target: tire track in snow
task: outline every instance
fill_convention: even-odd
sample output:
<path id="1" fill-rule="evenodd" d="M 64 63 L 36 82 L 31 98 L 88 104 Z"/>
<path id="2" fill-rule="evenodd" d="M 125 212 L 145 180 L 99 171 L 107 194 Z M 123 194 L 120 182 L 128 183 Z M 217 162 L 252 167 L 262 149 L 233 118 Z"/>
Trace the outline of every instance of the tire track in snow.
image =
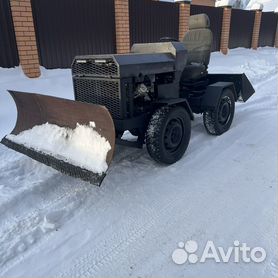
<path id="1" fill-rule="evenodd" d="M 141 222 L 137 221 L 135 222 L 131 219 L 125 220 L 125 224 L 124 228 L 121 222 L 119 235 L 126 235 L 122 238 L 117 238 L 115 235 L 107 241 L 107 239 L 92 248 L 95 249 L 87 253 L 79 259 L 75 261 L 73 266 L 70 270 L 62 272 L 58 275 L 65 277 L 65 276 L 100 275 L 99 271 L 104 268 L 107 274 L 107 268 L 112 264 L 117 265 L 129 251 L 124 252 L 124 250 L 128 250 L 129 246 L 136 241 L 139 246 L 140 244 L 140 238 L 149 231 L 153 229 L 162 219 L 165 220 L 169 214 L 171 215 L 170 211 L 175 208 L 180 206 L 183 201 L 178 193 L 177 195 L 162 206 L 163 208 L 158 208 L 159 214 L 153 216 L 153 210 L 146 213 L 143 219 L 148 219 L 148 222 Z M 260 86 L 272 79 L 272 77 L 260 84 Z M 117 231 L 117 226 L 112 228 Z M 106 233 L 111 235 L 111 230 Z M 121 255 L 118 260 L 119 253 Z M 127 228 L 132 226 L 132 229 Z M 168 217 L 167 223 L 170 219 Z M 215 194 L 213 192 L 211 196 Z M 164 202 L 160 200 L 162 204 Z"/>
<path id="2" fill-rule="evenodd" d="M 165 226 L 165 231 L 171 231 L 171 227 L 175 227 L 174 223 L 180 223 L 176 218 L 172 220 L 172 215 L 176 215 L 171 211 L 180 209 L 184 203 L 182 196 L 186 193 L 186 188 L 173 193 L 169 197 L 169 192 L 164 196 L 160 194 L 160 200 L 152 210 L 146 211 L 140 211 L 142 219 L 133 222 L 130 218 L 109 229 L 101 238 L 105 239 L 96 246 L 92 246 L 93 251 L 89 251 L 85 255 L 73 262 L 73 266 L 69 270 L 59 273 L 59 276 L 82 276 L 86 275 L 91 276 L 101 276 L 107 274 L 111 268 L 112 269 L 110 274 L 113 275 L 113 270 L 111 265 L 115 266 L 120 265 L 122 261 L 127 262 L 131 253 L 129 251 L 132 247 L 132 253 L 135 257 L 136 254 L 146 252 L 144 238 L 145 235 L 152 235 L 151 243 L 160 241 L 164 237 L 165 239 L 164 230 L 157 230 L 157 226 L 163 222 L 167 223 Z M 185 218 L 193 212 L 189 207 L 188 210 L 182 213 L 183 218 Z M 215 199 L 215 192 L 209 192 L 209 200 Z M 118 232 L 120 236 L 113 234 L 113 230 Z M 99 243 L 99 237 L 94 240 Z M 208 218 L 207 225 L 209 225 L 210 221 Z M 204 204 L 203 209 L 207 206 Z M 114 237 L 110 237 L 111 233 Z"/>
<path id="3" fill-rule="evenodd" d="M 142 213 L 143 217 L 138 221 L 132 218 L 129 214 L 124 222 L 125 226 L 121 221 L 116 227 L 124 236 L 119 237 L 118 234 L 113 233 L 115 226 L 112 229 L 107 226 L 107 231 L 100 231 L 105 233 L 97 237 L 101 240 L 97 247 L 93 246 L 94 250 L 88 252 L 79 259 L 76 260 L 74 265 L 69 271 L 61 272 L 61 275 L 65 275 L 72 276 L 73 272 L 83 277 L 85 273 L 91 275 L 100 271 L 104 271 L 103 267 L 119 263 L 125 256 L 124 250 L 127 250 L 136 241 L 144 236 L 147 232 L 151 230 L 163 219 L 170 219 L 171 211 L 176 208 L 175 201 L 180 201 L 180 196 L 172 196 L 169 204 L 160 196 L 161 199 L 154 203 L 157 211 L 151 210 L 147 210 Z M 137 179 L 137 176 L 131 177 L 126 171 L 125 166 L 132 169 L 134 167 L 139 170 L 150 171 L 160 169 L 153 163 L 146 167 L 146 163 L 151 161 L 145 152 L 142 159 L 142 150 L 133 150 L 135 151 L 124 150 L 121 154 L 117 154 L 114 161 L 120 163 L 119 167 L 112 164 L 110 171 L 112 176 L 114 172 L 120 172 L 121 178 L 127 175 L 127 179 Z M 56 210 L 56 207 L 65 205 L 72 195 L 69 193 L 68 198 L 64 196 L 65 192 L 56 192 L 51 195 L 51 190 L 48 186 L 53 184 L 53 178 L 51 175 L 49 182 L 45 181 L 33 184 L 30 189 L 24 191 L 25 196 L 23 201 L 28 203 L 28 194 L 32 192 L 32 188 L 45 188 L 45 191 L 39 192 L 45 195 L 43 204 L 35 208 L 36 211 L 43 214 Z M 102 206 L 109 202 L 110 206 L 116 205 L 111 196 L 115 193 L 119 194 L 115 185 L 105 184 L 103 190 L 93 191 L 80 190 L 81 198 L 85 198 L 86 193 L 90 193 L 92 198 L 98 198 L 92 209 L 96 209 L 95 214 L 103 210 Z M 7 231 L 15 223 L 15 232 L 17 225 L 21 220 L 26 223 L 26 235 L 36 227 L 36 217 L 30 213 L 26 213 L 18 219 L 11 219 L 7 226 Z M 24 255 L 8 264 L 7 269 L 20 262 L 29 254 L 33 254 L 39 251 L 41 247 L 52 234 L 47 234 L 37 242 L 35 246 L 27 251 L 24 251 Z M 76 188 L 76 183 L 65 177 L 60 174 L 56 174 L 59 176 L 57 186 L 67 189 L 67 181 Z M 116 183 L 120 182 L 120 178 L 119 177 L 112 179 L 106 181 Z M 255 82 L 257 86 L 261 86 L 269 80 L 265 80 L 259 83 Z M 205 142 L 202 148 L 198 145 L 198 153 L 205 149 Z M 167 210 L 159 206 L 165 201 Z M 79 207 L 73 207 L 70 211 L 80 211 Z M 140 247 L 143 242 L 139 240 L 139 243 L 137 248 L 140 252 Z M 16 174 L 16 169 L 13 169 L 12 174 Z M 208 142 L 208 144 L 218 144 L 216 139 L 216 143 Z M 119 253 L 124 257 L 118 258 Z M 121 216 L 113 221 L 118 221 Z M 199 132 L 198 137 L 203 135 Z M 169 172 L 173 167 L 169 167 Z M 185 160 L 179 163 L 183 164 Z M 110 239 L 111 234 L 114 236 Z M 19 161 L 23 161 L 20 157 Z M 276 266 L 273 266 L 274 271 Z M 195 141 L 194 137 L 192 143 Z M 199 140 L 196 139 L 197 144 Z M 30 223 L 35 225 L 29 225 Z M 2 170 L 1 164 L 0 169 Z"/>
<path id="4" fill-rule="evenodd" d="M 270 271 L 272 273 L 273 277 L 278 277 L 278 270 L 277 257 L 273 258 L 273 259 L 270 264 Z M 270 273 L 267 271 L 266 270 L 266 274 Z"/>
<path id="5" fill-rule="evenodd" d="M 60 273 L 58 276 L 67 277 L 73 276 L 78 277 L 85 275 L 93 276 L 100 274 L 98 273 L 104 266 L 106 270 L 111 263 L 116 264 L 119 259 L 122 260 L 122 257 L 118 257 L 119 254 L 123 255 L 125 250 L 129 248 L 134 242 L 140 240 L 146 233 L 154 228 L 163 219 L 170 217 L 169 212 L 174 208 L 180 205 L 183 201 L 180 197 L 180 193 L 175 193 L 170 199 L 168 195 L 167 197 L 157 203 L 155 208 L 148 210 L 146 206 L 145 211 L 140 211 L 141 219 L 133 219 L 129 214 L 124 223 L 122 222 L 106 231 L 105 234 L 112 235 L 114 237 L 105 237 L 105 235 L 101 236 L 103 239 L 100 243 L 93 247 L 93 251 L 89 251 L 83 256 L 75 261 L 71 269 Z M 112 232 L 116 230 L 118 233 Z"/>
<path id="6" fill-rule="evenodd" d="M 52 230 L 45 233 L 42 232 L 41 227 L 44 217 L 53 216 L 54 213 L 58 214 L 58 224 L 56 220 L 55 226 L 59 228 L 75 214 L 79 212 L 78 208 L 84 202 L 86 198 L 98 198 L 93 205 L 98 205 L 107 194 L 108 187 L 97 188 L 88 183 L 66 176 L 48 167 L 23 156 L 18 160 L 7 163 L 1 170 L 9 172 L 9 176 L 18 171 L 23 163 L 30 171 L 27 177 L 25 173 L 21 174 L 26 177 L 24 183 L 29 187 L 24 187 L 9 199 L 0 205 L 1 220 L 0 221 L 0 234 L 3 235 L 0 239 L 0 262 L 1 272 L 5 273 L 12 267 L 20 262 L 31 253 L 39 252 L 41 246 L 50 239 Z M 41 177 L 47 171 L 46 178 L 40 181 L 32 182 L 32 176 L 33 172 Z M 17 203 L 24 204 L 24 208 L 18 207 Z M 113 192 L 114 188 L 109 188 L 110 192 Z"/>
<path id="7" fill-rule="evenodd" d="M 59 228 L 63 223 L 73 216 L 73 212 L 77 211 L 81 203 L 87 196 L 92 194 L 88 193 L 92 186 L 81 182 L 81 185 L 76 186 L 76 180 L 71 178 L 66 177 L 54 170 L 54 174 L 42 181 L 30 183 L 33 184 L 27 189 L 13 197 L 9 202 L 2 203 L 0 206 L 0 212 L 4 220 L 1 219 L 0 232 L 1 236 L 0 241 L 0 266 L 5 266 L 3 269 L 4 272 L 13 265 L 21 261 L 27 254 L 28 249 L 33 247 L 34 243 L 42 240 L 45 235 L 41 229 L 41 226 L 45 216 L 56 220 L 55 228 Z M 39 244 L 36 244 L 33 251 L 38 248 Z M 43 172 L 47 166 L 42 166 Z M 17 204 L 22 204 L 18 208 Z M 20 213 L 24 210 L 24 214 Z M 13 257 L 17 257 L 15 261 Z M 22 254 L 19 256 L 16 254 Z"/>

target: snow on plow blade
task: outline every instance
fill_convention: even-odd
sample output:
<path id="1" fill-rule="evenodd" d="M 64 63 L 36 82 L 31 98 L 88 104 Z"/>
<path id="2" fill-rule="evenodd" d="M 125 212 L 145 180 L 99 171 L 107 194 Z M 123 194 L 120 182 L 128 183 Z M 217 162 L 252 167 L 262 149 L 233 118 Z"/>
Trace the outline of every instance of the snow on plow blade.
<path id="1" fill-rule="evenodd" d="M 16 104 L 18 113 L 16 125 L 11 134 L 6 136 L 2 139 L 1 143 L 10 148 L 26 155 L 63 173 L 93 183 L 91 184 L 100 185 L 106 175 L 106 171 L 113 157 L 115 145 L 115 132 L 113 120 L 108 110 L 103 106 L 69 100 L 37 94 L 9 91 Z M 52 130 L 56 130 L 55 138 L 60 137 L 56 145 L 53 142 L 51 135 Z M 73 157 L 69 157 L 64 155 L 63 145 L 66 148 Z M 55 145 L 61 151 L 55 154 Z M 52 151 L 48 151 L 48 145 L 52 145 Z M 40 134 L 42 138 L 33 138 Z M 25 138 L 32 138 L 31 143 Z M 93 166 L 95 161 L 98 166 Z M 100 150 L 105 147 L 104 151 Z M 95 140 L 99 142 L 91 142 Z M 92 144 L 93 148 L 89 148 Z"/>

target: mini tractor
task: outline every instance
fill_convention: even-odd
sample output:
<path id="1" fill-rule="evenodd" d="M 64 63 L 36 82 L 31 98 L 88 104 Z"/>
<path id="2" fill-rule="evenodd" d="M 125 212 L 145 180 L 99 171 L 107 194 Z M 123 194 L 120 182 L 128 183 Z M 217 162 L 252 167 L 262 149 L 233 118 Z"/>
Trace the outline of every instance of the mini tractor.
<path id="1" fill-rule="evenodd" d="M 77 123 L 87 124 L 91 121 L 95 122 L 98 133 L 109 141 L 111 148 L 107 155 L 106 161 L 109 166 L 113 156 L 115 143 L 131 146 L 142 147 L 145 143 L 149 154 L 156 162 L 164 164 L 172 164 L 179 160 L 184 154 L 189 144 L 191 132 L 191 123 L 194 119 L 194 113 L 203 115 L 203 121 L 206 131 L 212 135 L 220 135 L 229 130 L 233 120 L 236 101 L 246 101 L 254 94 L 254 90 L 244 73 L 236 74 L 229 74 L 225 73 L 213 74 L 208 73 L 212 41 L 209 19 L 206 14 L 189 16 L 189 30 L 185 35 L 182 43 L 170 38 L 162 38 L 160 42 L 156 43 L 134 44 L 129 54 L 94 55 L 76 56 L 72 64 L 72 73 L 75 101 L 37 94 L 9 91 L 15 101 L 18 111 L 17 125 L 11 134 L 17 134 L 38 125 L 48 122 L 62 127 L 75 128 Z M 100 186 L 105 174 L 99 175 L 81 167 L 76 166 L 55 157 L 13 142 L 4 137 L 1 142 L 8 147 L 25 154 L 62 172 L 91 182 Z M 122 139 L 122 134 L 128 130 L 132 135 L 137 136 L 137 141 L 133 142 Z"/>

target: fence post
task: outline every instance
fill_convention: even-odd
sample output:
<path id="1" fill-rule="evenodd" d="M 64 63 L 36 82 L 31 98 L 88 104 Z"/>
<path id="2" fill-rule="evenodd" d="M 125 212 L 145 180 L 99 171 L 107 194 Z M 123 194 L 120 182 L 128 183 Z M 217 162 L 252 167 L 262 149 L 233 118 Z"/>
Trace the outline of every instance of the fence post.
<path id="1" fill-rule="evenodd" d="M 259 38 L 260 28 L 261 22 L 262 10 L 256 10 L 255 12 L 255 16 L 253 30 L 252 39 L 251 48 L 256 50 L 258 46 Z"/>
<path id="2" fill-rule="evenodd" d="M 227 6 L 223 8 L 223 13 L 222 28 L 221 35 L 220 50 L 222 53 L 226 55 L 228 52 L 229 38 L 230 32 L 231 16 L 232 8 Z"/>
<path id="3" fill-rule="evenodd" d="M 32 78 L 39 77 L 40 75 L 39 60 L 37 47 L 36 38 L 34 27 L 31 4 L 30 0 L 10 0 L 13 20 L 18 51 L 20 63 L 22 67 L 23 71 L 28 77 Z"/>
<path id="4" fill-rule="evenodd" d="M 130 52 L 130 36 L 129 15 L 129 0 L 114 0 L 115 12 L 116 35 L 116 52 L 120 54 Z"/>
<path id="5" fill-rule="evenodd" d="M 274 47 L 278 48 L 278 20 L 277 23 L 275 37 Z M 278 15 L 278 12 L 275 12 L 276 15 Z"/>
<path id="6" fill-rule="evenodd" d="M 185 34 L 188 30 L 188 25 L 190 13 L 190 2 L 192 1 L 181 1 L 179 4 L 179 40 L 182 41 L 182 38 L 183 40 Z"/>

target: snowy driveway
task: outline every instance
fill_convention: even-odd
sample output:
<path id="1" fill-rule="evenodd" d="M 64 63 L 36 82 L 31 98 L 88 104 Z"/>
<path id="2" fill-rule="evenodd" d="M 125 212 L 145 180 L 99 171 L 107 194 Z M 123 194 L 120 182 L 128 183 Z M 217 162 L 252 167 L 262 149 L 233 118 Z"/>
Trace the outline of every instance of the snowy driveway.
<path id="1" fill-rule="evenodd" d="M 257 51 L 242 49 L 231 50 L 229 56 L 213 53 L 209 71 L 214 72 L 245 72 L 256 89 L 256 94 L 245 104 L 237 104 L 234 122 L 230 131 L 220 137 L 213 137 L 206 134 L 201 117 L 197 116 L 193 123 L 191 141 L 186 155 L 177 163 L 168 167 L 161 167 L 154 163 L 145 150 L 118 147 L 108 175 L 100 189 L 87 183 L 63 175 L 22 155 L 0 145 L 0 276 L 19 276 L 115 276 L 240 277 L 270 277 L 278 275 L 277 254 L 277 59 L 277 49 L 264 48 Z M 0 70 L 0 136 L 10 132 L 15 122 L 15 110 L 12 100 L 4 91 L 8 89 L 37 92 L 73 98 L 70 70 L 44 71 L 41 79 L 31 80 L 24 77 L 19 69 Z M 266 250 L 267 257 L 264 263 L 216 263 L 212 261 L 204 263 L 177 265 L 172 261 L 171 256 L 178 243 L 191 239 L 197 241 L 201 249 L 209 239 L 217 245 L 228 249 L 236 239 L 253 247 L 260 246 Z"/>

